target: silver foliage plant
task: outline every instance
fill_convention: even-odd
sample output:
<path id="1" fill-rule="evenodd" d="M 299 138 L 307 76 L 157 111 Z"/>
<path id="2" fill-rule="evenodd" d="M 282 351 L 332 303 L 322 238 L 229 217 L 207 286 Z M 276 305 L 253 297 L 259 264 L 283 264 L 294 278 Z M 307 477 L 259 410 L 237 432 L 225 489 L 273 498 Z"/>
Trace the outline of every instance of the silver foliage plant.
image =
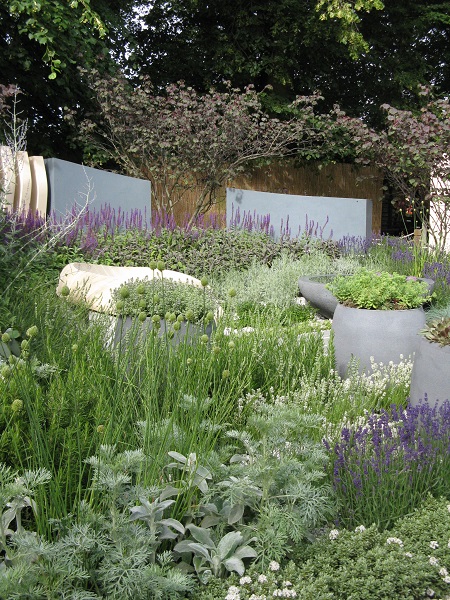
<path id="1" fill-rule="evenodd" d="M 204 583 L 212 577 L 223 577 L 232 572 L 242 575 L 250 561 L 256 560 L 262 565 L 285 554 L 291 544 L 311 535 L 314 528 L 324 523 L 334 513 L 331 491 L 324 481 L 325 454 L 321 445 L 311 441 L 310 431 L 319 425 L 314 415 L 300 415 L 295 410 L 261 405 L 248 422 L 247 432 L 221 432 L 222 440 L 217 449 L 200 458 L 194 451 L 186 456 L 171 450 L 157 485 L 145 486 L 145 473 L 151 459 L 140 449 L 121 452 L 113 445 L 101 445 L 98 454 L 85 460 L 92 468 L 91 497 L 89 503 L 82 501 L 76 518 L 71 516 L 49 525 L 56 534 L 53 541 L 48 541 L 21 527 L 17 515 L 23 507 L 37 508 L 31 495 L 24 501 L 24 495 L 48 478 L 44 472 L 28 479 L 24 490 L 9 487 L 17 479 L 6 470 L 0 484 L 0 494 L 4 509 L 3 523 L 12 524 L 10 509 L 15 506 L 16 529 L 3 536 L 3 551 L 7 546 L 7 561 L 3 560 L 0 578 L 0 597 L 16 598 L 68 597 L 82 599 L 136 600 L 181 598 L 194 588 L 196 576 Z"/>

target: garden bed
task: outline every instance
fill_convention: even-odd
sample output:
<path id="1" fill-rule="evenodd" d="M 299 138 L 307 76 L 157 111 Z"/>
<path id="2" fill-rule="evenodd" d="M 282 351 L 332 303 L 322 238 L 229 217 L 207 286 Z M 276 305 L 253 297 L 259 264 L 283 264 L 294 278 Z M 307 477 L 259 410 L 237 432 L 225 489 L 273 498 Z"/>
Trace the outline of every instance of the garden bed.
<path id="1" fill-rule="evenodd" d="M 88 326 L 88 307 L 55 295 L 58 274 L 65 263 L 92 259 L 79 245 L 63 246 L 27 265 L 30 257 L 10 240 L 16 255 L 15 266 L 9 262 L 10 279 L 17 277 L 0 304 L 2 343 L 15 349 L 0 365 L 0 449 L 3 528 L 0 532 L 0 597 L 64 597 L 123 599 L 153 598 L 246 599 L 261 597 L 334 598 L 444 598 L 449 594 L 450 548 L 450 406 L 444 403 L 437 415 L 429 407 L 407 408 L 412 363 L 404 360 L 398 366 L 373 364 L 370 375 L 352 371 L 344 382 L 335 371 L 333 340 L 322 343 L 331 323 L 296 301 L 299 277 L 323 273 L 350 273 L 364 265 L 408 274 L 412 264 L 397 258 L 392 242 L 375 244 L 361 252 L 345 243 L 331 251 L 323 242 L 299 241 L 280 249 L 273 244 L 270 258 L 243 262 L 243 252 L 251 254 L 252 235 L 243 232 L 242 245 L 235 244 L 235 261 L 208 267 L 209 284 L 225 310 L 210 338 L 175 346 L 163 337 L 148 335 L 145 342 L 110 353 L 104 350 L 105 331 L 101 323 Z M 435 308 L 450 303 L 446 256 L 430 256 L 427 274 L 436 278 Z M 199 233 L 192 245 L 199 248 L 202 235 L 220 258 L 226 231 Z M 167 250 L 166 267 L 180 269 L 180 257 Z M 103 254 L 120 258 L 120 235 Z M 4 335 L 8 327 L 18 332 L 11 341 Z M 148 242 L 148 264 L 156 242 Z M 198 265 L 187 274 L 202 277 Z M 261 247 L 261 234 L 254 234 L 255 245 Z"/>

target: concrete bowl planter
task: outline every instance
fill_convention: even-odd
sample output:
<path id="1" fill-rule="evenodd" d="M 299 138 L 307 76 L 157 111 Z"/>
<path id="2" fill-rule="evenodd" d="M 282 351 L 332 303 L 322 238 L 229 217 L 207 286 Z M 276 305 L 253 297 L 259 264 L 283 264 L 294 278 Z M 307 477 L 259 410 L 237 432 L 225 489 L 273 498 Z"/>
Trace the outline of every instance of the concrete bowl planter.
<path id="1" fill-rule="evenodd" d="M 304 298 L 326 318 L 332 318 L 338 303 L 338 301 L 331 291 L 326 288 L 326 285 L 332 281 L 335 275 L 316 275 L 314 276 L 304 276 L 299 278 L 298 283 L 300 293 Z"/>
<path id="2" fill-rule="evenodd" d="M 336 278 L 336 274 L 327 274 L 325 275 L 301 276 L 298 281 L 299 290 L 302 296 L 325 317 L 331 319 L 338 304 L 338 300 L 329 289 L 325 286 Z M 434 291 L 435 283 L 432 279 L 422 278 L 416 278 L 427 283 L 428 289 L 430 294 Z"/>
<path id="3" fill-rule="evenodd" d="M 439 405 L 450 399 L 450 345 L 446 345 L 442 346 L 436 342 L 430 341 L 419 334 L 412 374 L 410 393 L 410 402 L 414 407 L 427 396 L 428 402 L 432 406 L 437 402 Z"/>
<path id="4" fill-rule="evenodd" d="M 425 313 L 421 307 L 407 310 L 372 310 L 357 308 L 353 308 L 338 304 L 334 313 L 332 328 L 334 335 L 334 340 L 336 367 L 340 376 L 345 377 L 347 373 L 349 362 L 354 358 L 358 363 L 358 369 L 360 373 L 371 373 L 371 356 L 376 363 L 388 364 L 391 360 L 395 364 L 399 364 L 402 356 L 405 360 L 416 352 L 419 340 L 419 332 L 425 325 Z"/>

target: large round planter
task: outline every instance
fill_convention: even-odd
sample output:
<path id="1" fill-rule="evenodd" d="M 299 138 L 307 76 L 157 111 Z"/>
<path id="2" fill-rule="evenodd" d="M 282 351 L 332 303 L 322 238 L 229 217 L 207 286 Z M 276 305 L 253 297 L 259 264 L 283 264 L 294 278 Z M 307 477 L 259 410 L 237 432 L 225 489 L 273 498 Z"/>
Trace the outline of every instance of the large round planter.
<path id="1" fill-rule="evenodd" d="M 327 284 L 331 282 L 336 275 L 317 275 L 315 276 L 304 276 L 299 278 L 298 284 L 301 295 L 326 318 L 332 318 L 335 310 L 338 304 L 338 301 L 334 295 L 326 287 Z"/>
<path id="2" fill-rule="evenodd" d="M 370 310 L 348 307 L 338 304 L 335 311 L 332 326 L 334 337 L 336 367 L 340 376 L 345 377 L 347 373 L 349 362 L 353 359 L 358 362 L 358 369 L 360 373 L 371 373 L 371 356 L 376 363 L 388 364 L 391 360 L 395 364 L 399 364 L 402 356 L 406 359 L 414 354 L 417 348 L 419 338 L 418 333 L 425 325 L 425 314 L 422 308 L 406 310 Z"/>
<path id="3" fill-rule="evenodd" d="M 338 299 L 325 286 L 332 281 L 338 275 L 334 274 L 323 275 L 303 276 L 299 278 L 298 282 L 299 290 L 302 296 L 326 318 L 333 318 L 335 310 L 338 304 Z M 435 284 L 434 280 L 426 278 L 417 278 L 421 281 L 424 281 L 428 287 L 428 291 L 430 294 L 434 291 Z"/>
<path id="4" fill-rule="evenodd" d="M 419 336 L 413 367 L 410 392 L 410 403 L 415 406 L 427 396 L 429 404 L 433 406 L 438 401 L 438 405 L 450 399 L 450 346 L 441 346 L 435 342 L 431 342 L 422 336 Z"/>

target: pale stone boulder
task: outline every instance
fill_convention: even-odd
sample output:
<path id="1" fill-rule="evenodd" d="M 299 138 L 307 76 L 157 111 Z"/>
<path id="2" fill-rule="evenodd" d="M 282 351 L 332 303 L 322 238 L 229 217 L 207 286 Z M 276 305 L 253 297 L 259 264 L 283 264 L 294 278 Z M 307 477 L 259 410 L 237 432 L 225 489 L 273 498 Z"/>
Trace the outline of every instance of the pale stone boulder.
<path id="1" fill-rule="evenodd" d="M 89 306 L 90 310 L 102 313 L 114 314 L 112 298 L 112 292 L 123 284 L 131 280 L 161 278 L 185 283 L 198 287 L 202 287 L 200 280 L 182 273 L 170 270 L 153 270 L 148 267 L 122 267 L 83 263 L 69 263 L 61 272 L 57 288 L 57 294 L 61 296 L 61 290 L 65 285 L 69 288 L 72 299 L 83 301 Z"/>

